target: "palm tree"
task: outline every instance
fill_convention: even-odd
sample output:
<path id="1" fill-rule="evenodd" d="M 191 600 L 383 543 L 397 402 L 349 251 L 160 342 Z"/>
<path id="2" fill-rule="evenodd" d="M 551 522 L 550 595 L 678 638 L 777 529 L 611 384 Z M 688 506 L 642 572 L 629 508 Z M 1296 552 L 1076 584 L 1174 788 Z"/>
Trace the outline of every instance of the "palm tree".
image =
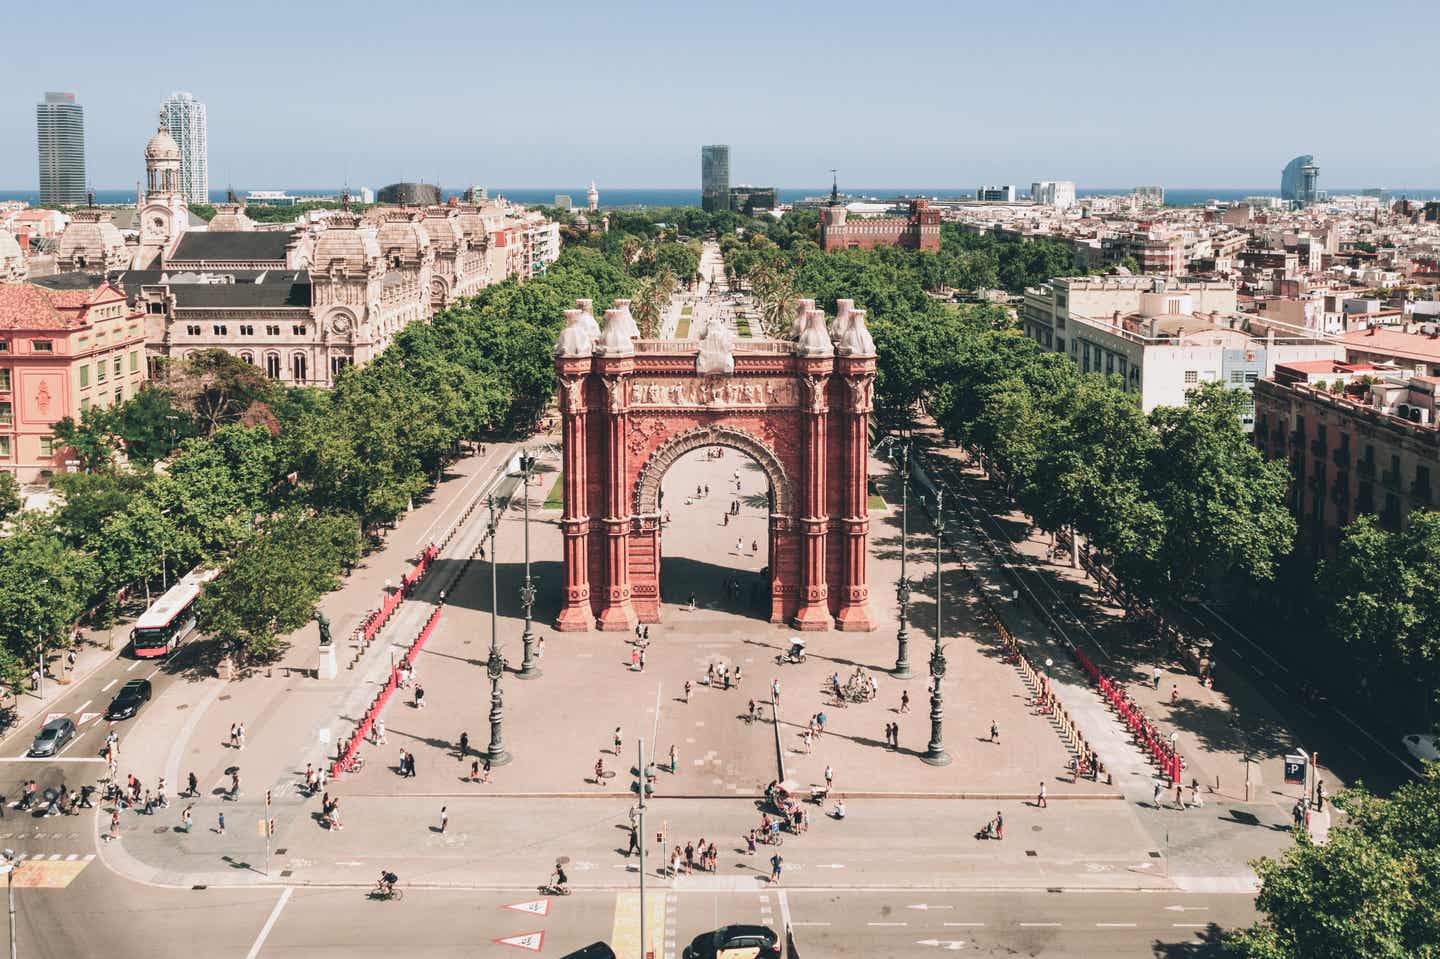
<path id="1" fill-rule="evenodd" d="M 798 295 L 792 275 L 785 271 L 766 266 L 756 270 L 751 279 L 751 287 L 760 301 L 760 312 L 762 327 L 766 335 L 773 339 L 784 339 L 789 338 L 795 314 L 795 308 Z"/>

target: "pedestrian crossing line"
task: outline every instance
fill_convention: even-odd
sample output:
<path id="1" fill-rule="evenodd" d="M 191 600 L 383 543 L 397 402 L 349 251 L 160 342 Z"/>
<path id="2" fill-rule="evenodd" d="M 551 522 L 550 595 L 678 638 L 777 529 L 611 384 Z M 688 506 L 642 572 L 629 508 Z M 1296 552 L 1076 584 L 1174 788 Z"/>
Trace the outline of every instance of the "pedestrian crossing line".
<path id="1" fill-rule="evenodd" d="M 615 912 L 610 943 L 619 959 L 645 959 L 645 954 L 651 952 L 660 953 L 665 936 L 667 909 L 667 893 L 658 892 L 647 892 L 645 899 L 645 943 L 642 951 L 640 939 L 640 925 L 641 905 L 639 892 L 621 892 L 616 894 Z"/>
<path id="2" fill-rule="evenodd" d="M 36 888 L 65 889 L 95 858 L 95 854 L 88 854 L 82 857 L 71 855 L 37 853 L 18 857 L 23 861 L 18 864 L 12 874 L 13 885 L 22 888 Z"/>

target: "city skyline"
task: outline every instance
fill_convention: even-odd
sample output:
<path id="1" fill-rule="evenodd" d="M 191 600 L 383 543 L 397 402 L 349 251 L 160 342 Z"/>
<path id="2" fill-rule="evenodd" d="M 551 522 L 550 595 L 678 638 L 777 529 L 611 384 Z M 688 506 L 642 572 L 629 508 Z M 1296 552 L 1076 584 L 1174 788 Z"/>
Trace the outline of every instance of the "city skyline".
<path id="1" fill-rule="evenodd" d="M 1171 66 L 1215 78 L 1194 106 L 1244 105 L 1243 114 L 1283 118 L 1292 107 L 1292 66 L 1276 52 L 1286 43 L 1378 48 L 1393 41 L 1391 22 L 1435 26 L 1438 15 L 1382 0 L 1365 19 L 1341 28 L 1324 6 L 1302 21 L 1245 5 L 1172 13 L 1164 24 L 1119 38 L 1116 24 L 1152 22 L 1146 8 L 1130 3 L 1099 19 L 1050 3 L 973 12 L 916 2 L 886 21 L 861 18 L 856 3 L 810 4 L 762 12 L 774 42 L 761 51 L 690 48 L 679 67 L 648 57 L 549 57 L 545 72 L 522 69 L 559 21 L 591 50 L 676 49 L 698 26 L 692 13 L 632 3 L 644 16 L 605 17 L 572 3 L 560 11 L 486 13 L 483 26 L 508 40 L 489 49 L 483 87 L 466 73 L 477 14 L 447 0 L 429 13 L 448 28 L 412 53 L 389 41 L 403 25 L 393 14 L 348 19 L 327 3 L 298 9 L 260 0 L 241 26 L 216 10 L 198 9 L 165 58 L 137 59 L 127 52 L 168 30 L 99 5 L 87 12 L 87 39 L 69 41 L 79 54 L 62 63 L 33 45 L 17 48 L 13 75 L 31 78 L 0 96 L 0 126 L 19 144 L 34 102 L 45 89 L 74 90 L 87 105 L 89 180 L 97 189 L 127 186 L 139 175 L 130 147 L 136 131 L 151 126 L 155 102 L 174 89 L 192 89 L 217 116 L 210 149 L 212 184 L 283 184 L 297 188 L 420 179 L 539 186 L 568 182 L 671 187 L 694 183 L 694 154 L 701 143 L 727 142 L 736 153 L 731 181 L 772 184 L 818 183 L 831 166 L 853 184 L 979 183 L 1065 179 L 1094 188 L 1146 183 L 1223 187 L 1271 183 L 1284 160 L 1304 151 L 1322 159 L 1327 183 L 1425 187 L 1440 181 L 1434 162 L 1440 134 L 1408 121 L 1405 105 L 1377 101 L 1344 84 L 1326 91 L 1334 116 L 1362 116 L 1373 129 L 1409 129 L 1406 150 L 1380 150 L 1336 124 L 1255 123 L 1245 130 L 1244 148 L 1189 119 L 1171 86 L 1135 83 L 1134 71 L 1160 53 Z M 250 67 L 272 13 L 292 25 L 291 39 L 346 51 L 327 66 L 324 82 Z M 24 189 L 36 181 L 29 150 L 0 153 L 0 189 Z M 1374 82 L 1403 89 L 1416 83 L 1415 60 L 1390 56 L 1376 62 Z M 864 72 L 839 89 L 824 78 L 837 51 L 864 52 Z M 842 91 L 847 110 L 873 118 L 849 134 L 826 132 Z M 41 34 L 45 12 L 25 7 L 11 14 L 15 35 Z M 966 96 L 961 92 L 978 77 L 994 78 L 996 96 Z M 742 20 L 763 8 L 740 2 L 730 12 Z M 802 42 L 823 23 L 826 44 Z M 1097 56 L 1118 46 L 1132 56 Z"/>

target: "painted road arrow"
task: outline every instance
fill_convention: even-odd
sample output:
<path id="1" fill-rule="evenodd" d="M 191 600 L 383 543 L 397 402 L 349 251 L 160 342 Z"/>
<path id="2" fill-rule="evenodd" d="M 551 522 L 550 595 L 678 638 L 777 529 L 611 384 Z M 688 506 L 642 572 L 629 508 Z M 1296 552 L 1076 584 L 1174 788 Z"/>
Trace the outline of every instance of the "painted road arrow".
<path id="1" fill-rule="evenodd" d="M 519 935 L 494 939 L 494 943 L 507 945 L 531 951 L 540 952 L 544 938 L 544 931 L 538 931 Z"/>
<path id="2" fill-rule="evenodd" d="M 932 909 L 939 910 L 949 910 L 954 909 L 954 905 L 931 905 L 926 903 L 908 905 L 907 908 L 914 910 L 928 911 Z"/>
<path id="3" fill-rule="evenodd" d="M 966 941 L 928 939 L 919 941 L 915 944 L 937 947 L 951 951 L 960 951 L 964 946 Z"/>
<path id="4" fill-rule="evenodd" d="M 541 898 L 522 902 L 504 905 L 503 908 L 543 917 L 548 915 L 550 902 L 549 898 Z"/>

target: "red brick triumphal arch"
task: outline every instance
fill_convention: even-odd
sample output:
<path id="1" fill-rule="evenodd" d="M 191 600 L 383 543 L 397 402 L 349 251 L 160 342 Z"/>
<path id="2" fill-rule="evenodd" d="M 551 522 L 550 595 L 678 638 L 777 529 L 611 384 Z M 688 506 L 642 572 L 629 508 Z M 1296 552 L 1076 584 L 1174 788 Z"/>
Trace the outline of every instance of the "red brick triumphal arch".
<path id="1" fill-rule="evenodd" d="M 794 340 L 737 340 L 718 323 L 698 332 L 699 340 L 642 340 L 625 300 L 618 300 L 600 329 L 586 300 L 569 312 L 555 349 L 563 427 L 563 479 L 564 595 L 557 630 L 628 630 L 660 619 L 662 535 L 661 480 L 670 466 L 688 451 L 717 445 L 733 448 L 754 459 L 769 482 L 770 621 L 806 630 L 871 630 L 867 573 L 868 420 L 872 408 L 875 350 L 863 313 L 842 299 L 830 330 L 812 301 L 801 300 Z"/>

